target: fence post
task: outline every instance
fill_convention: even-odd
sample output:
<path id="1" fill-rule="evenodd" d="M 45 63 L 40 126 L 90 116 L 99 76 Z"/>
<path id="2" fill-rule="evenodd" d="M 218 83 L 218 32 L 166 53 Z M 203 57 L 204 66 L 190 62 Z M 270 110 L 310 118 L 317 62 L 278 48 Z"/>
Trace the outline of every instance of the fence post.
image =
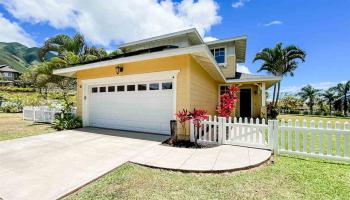
<path id="1" fill-rule="evenodd" d="M 278 133 L 278 120 L 269 120 L 268 122 L 269 126 L 268 133 L 269 131 L 268 135 L 271 137 L 272 141 L 272 144 L 271 144 L 273 148 L 272 148 L 274 156 L 275 155 L 279 154 L 278 153 L 278 138 L 279 140 Z"/>
<path id="2" fill-rule="evenodd" d="M 268 122 L 268 137 L 269 147 L 272 151 L 274 148 L 274 144 L 273 129 L 273 122 L 274 121 L 270 120 Z"/>
<path id="3" fill-rule="evenodd" d="M 36 120 L 36 110 L 34 106 L 33 108 L 33 122 L 37 121 Z"/>
<path id="4" fill-rule="evenodd" d="M 194 126 L 192 118 L 190 121 L 190 141 L 193 142 L 194 142 L 195 138 L 194 140 Z"/>
<path id="5" fill-rule="evenodd" d="M 219 117 L 218 120 L 218 131 L 219 129 L 218 136 L 218 142 L 219 144 L 223 144 L 223 136 L 224 124 L 223 117 Z"/>

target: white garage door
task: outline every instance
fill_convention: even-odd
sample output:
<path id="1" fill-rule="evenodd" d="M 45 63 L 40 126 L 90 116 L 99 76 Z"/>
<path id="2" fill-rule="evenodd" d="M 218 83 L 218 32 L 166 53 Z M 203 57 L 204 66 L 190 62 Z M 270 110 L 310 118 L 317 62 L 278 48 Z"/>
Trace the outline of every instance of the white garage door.
<path id="1" fill-rule="evenodd" d="M 169 121 L 174 118 L 173 113 L 173 91 L 172 80 L 167 81 L 132 83 L 119 84 L 95 85 L 89 87 L 89 114 L 90 126 L 97 127 L 136 131 L 165 134 L 170 134 Z"/>

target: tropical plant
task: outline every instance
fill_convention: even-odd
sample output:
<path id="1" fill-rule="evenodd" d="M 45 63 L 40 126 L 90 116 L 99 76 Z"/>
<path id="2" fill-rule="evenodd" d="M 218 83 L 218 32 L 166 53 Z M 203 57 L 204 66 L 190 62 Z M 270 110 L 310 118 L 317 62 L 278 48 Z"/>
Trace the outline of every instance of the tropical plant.
<path id="1" fill-rule="evenodd" d="M 45 41 L 44 45 L 40 49 L 38 53 L 39 58 L 43 61 L 44 61 L 45 56 L 48 52 L 52 52 L 56 53 L 58 57 L 63 57 L 66 52 L 70 52 L 79 57 L 79 59 L 81 62 L 85 61 L 89 61 L 103 58 L 107 56 L 107 52 L 102 48 L 97 48 L 92 46 L 88 46 L 85 40 L 83 35 L 79 33 L 78 33 L 73 36 L 73 37 L 63 34 L 58 35 L 49 39 Z"/>
<path id="2" fill-rule="evenodd" d="M 176 117 L 178 121 L 181 125 L 184 132 L 185 134 L 186 132 L 186 121 L 190 120 L 191 117 L 190 116 L 188 111 L 186 110 L 188 109 L 183 109 L 182 111 L 178 111 L 178 113 L 176 113 Z"/>
<path id="3" fill-rule="evenodd" d="M 305 63 L 306 52 L 294 45 L 290 45 L 286 47 L 282 47 L 282 43 L 278 43 L 274 48 L 266 48 L 256 54 L 254 60 L 253 58 L 253 63 L 259 60 L 263 61 L 261 67 L 258 72 L 262 71 L 266 71 L 274 75 L 283 77 L 289 75 L 294 77 L 294 72 L 297 67 L 299 63 L 295 60 L 300 60 Z M 272 104 L 277 105 L 279 97 L 280 91 L 280 81 L 277 84 L 277 95 L 276 92 L 276 85 L 274 85 L 273 99 Z"/>
<path id="4" fill-rule="evenodd" d="M 81 128 L 82 126 L 82 120 L 78 117 L 73 114 L 73 104 L 71 103 L 66 103 L 68 104 L 64 104 L 63 109 L 62 107 L 61 112 L 55 115 L 55 119 L 53 125 L 54 128 L 58 130 L 63 130 L 70 129 Z"/>
<path id="5" fill-rule="evenodd" d="M 337 92 L 338 100 L 338 101 L 342 102 L 343 106 L 343 108 L 344 116 L 348 116 L 348 112 L 349 108 L 348 103 L 348 98 L 350 90 L 350 80 L 344 83 L 340 83 L 336 86 L 330 89 Z"/>
<path id="6" fill-rule="evenodd" d="M 303 103 L 300 99 L 294 96 L 286 96 L 282 98 L 281 99 L 278 103 L 278 107 L 282 109 L 284 109 L 290 111 L 295 111 L 302 107 Z"/>
<path id="7" fill-rule="evenodd" d="M 316 89 L 311 86 L 312 85 L 306 85 L 308 86 L 303 87 L 299 93 L 298 94 L 308 106 L 310 111 L 310 114 L 313 114 L 313 107 L 315 104 L 320 91 L 319 89 Z"/>
<path id="8" fill-rule="evenodd" d="M 195 131 L 194 139 L 194 143 L 197 147 L 198 146 L 198 142 L 199 130 L 202 125 L 201 121 L 209 119 L 208 118 L 208 114 L 206 110 L 199 109 L 195 109 L 195 107 L 193 111 L 189 113 L 190 119 L 192 119 L 195 127 L 197 128 L 197 131 Z"/>
<path id="9" fill-rule="evenodd" d="M 220 104 L 217 108 L 217 113 L 218 111 L 219 116 L 224 117 L 230 117 L 235 108 L 235 103 L 238 101 L 237 92 L 239 92 L 239 88 L 234 86 L 229 86 L 228 91 L 222 95 L 220 97 Z"/>
<path id="10" fill-rule="evenodd" d="M 328 105 L 329 113 L 331 116 L 332 112 L 332 104 L 334 103 L 336 96 L 334 92 L 334 90 L 330 89 L 328 89 L 324 91 L 321 95 L 324 101 L 326 101 Z"/>

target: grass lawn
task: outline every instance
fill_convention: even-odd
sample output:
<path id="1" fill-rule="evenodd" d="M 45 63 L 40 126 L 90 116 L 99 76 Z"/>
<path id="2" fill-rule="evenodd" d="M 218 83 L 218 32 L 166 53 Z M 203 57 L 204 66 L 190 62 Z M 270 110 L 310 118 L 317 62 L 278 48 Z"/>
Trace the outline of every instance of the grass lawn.
<path id="1" fill-rule="evenodd" d="M 350 164 L 328 163 L 325 161 L 314 159 L 305 159 L 294 157 L 289 157 L 277 156 L 274 163 L 260 168 L 247 171 L 236 172 L 220 174 L 199 174 L 175 172 L 144 167 L 132 164 L 127 164 L 115 170 L 93 183 L 70 195 L 66 199 L 76 200 L 95 199 L 350 199 Z"/>
<path id="2" fill-rule="evenodd" d="M 2 140 L 6 140 L 24 137 L 29 136 L 42 134 L 51 132 L 56 131 L 48 124 L 34 123 L 34 124 L 30 121 L 26 121 L 22 120 L 22 113 L 0 113 L 0 141 Z"/>

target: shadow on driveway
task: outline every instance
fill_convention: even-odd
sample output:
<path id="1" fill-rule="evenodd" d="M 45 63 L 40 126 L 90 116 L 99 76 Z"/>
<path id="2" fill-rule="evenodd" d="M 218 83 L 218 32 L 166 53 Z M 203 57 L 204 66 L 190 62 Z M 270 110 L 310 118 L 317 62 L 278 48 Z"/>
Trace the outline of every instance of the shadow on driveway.
<path id="1" fill-rule="evenodd" d="M 169 138 L 171 136 L 166 135 L 156 134 L 141 132 L 129 131 L 121 130 L 109 129 L 101 128 L 87 127 L 83 127 L 85 128 L 77 129 L 76 130 L 84 132 L 99 134 L 114 136 L 129 138 L 136 139 L 153 141 L 160 142 L 162 142 Z"/>

